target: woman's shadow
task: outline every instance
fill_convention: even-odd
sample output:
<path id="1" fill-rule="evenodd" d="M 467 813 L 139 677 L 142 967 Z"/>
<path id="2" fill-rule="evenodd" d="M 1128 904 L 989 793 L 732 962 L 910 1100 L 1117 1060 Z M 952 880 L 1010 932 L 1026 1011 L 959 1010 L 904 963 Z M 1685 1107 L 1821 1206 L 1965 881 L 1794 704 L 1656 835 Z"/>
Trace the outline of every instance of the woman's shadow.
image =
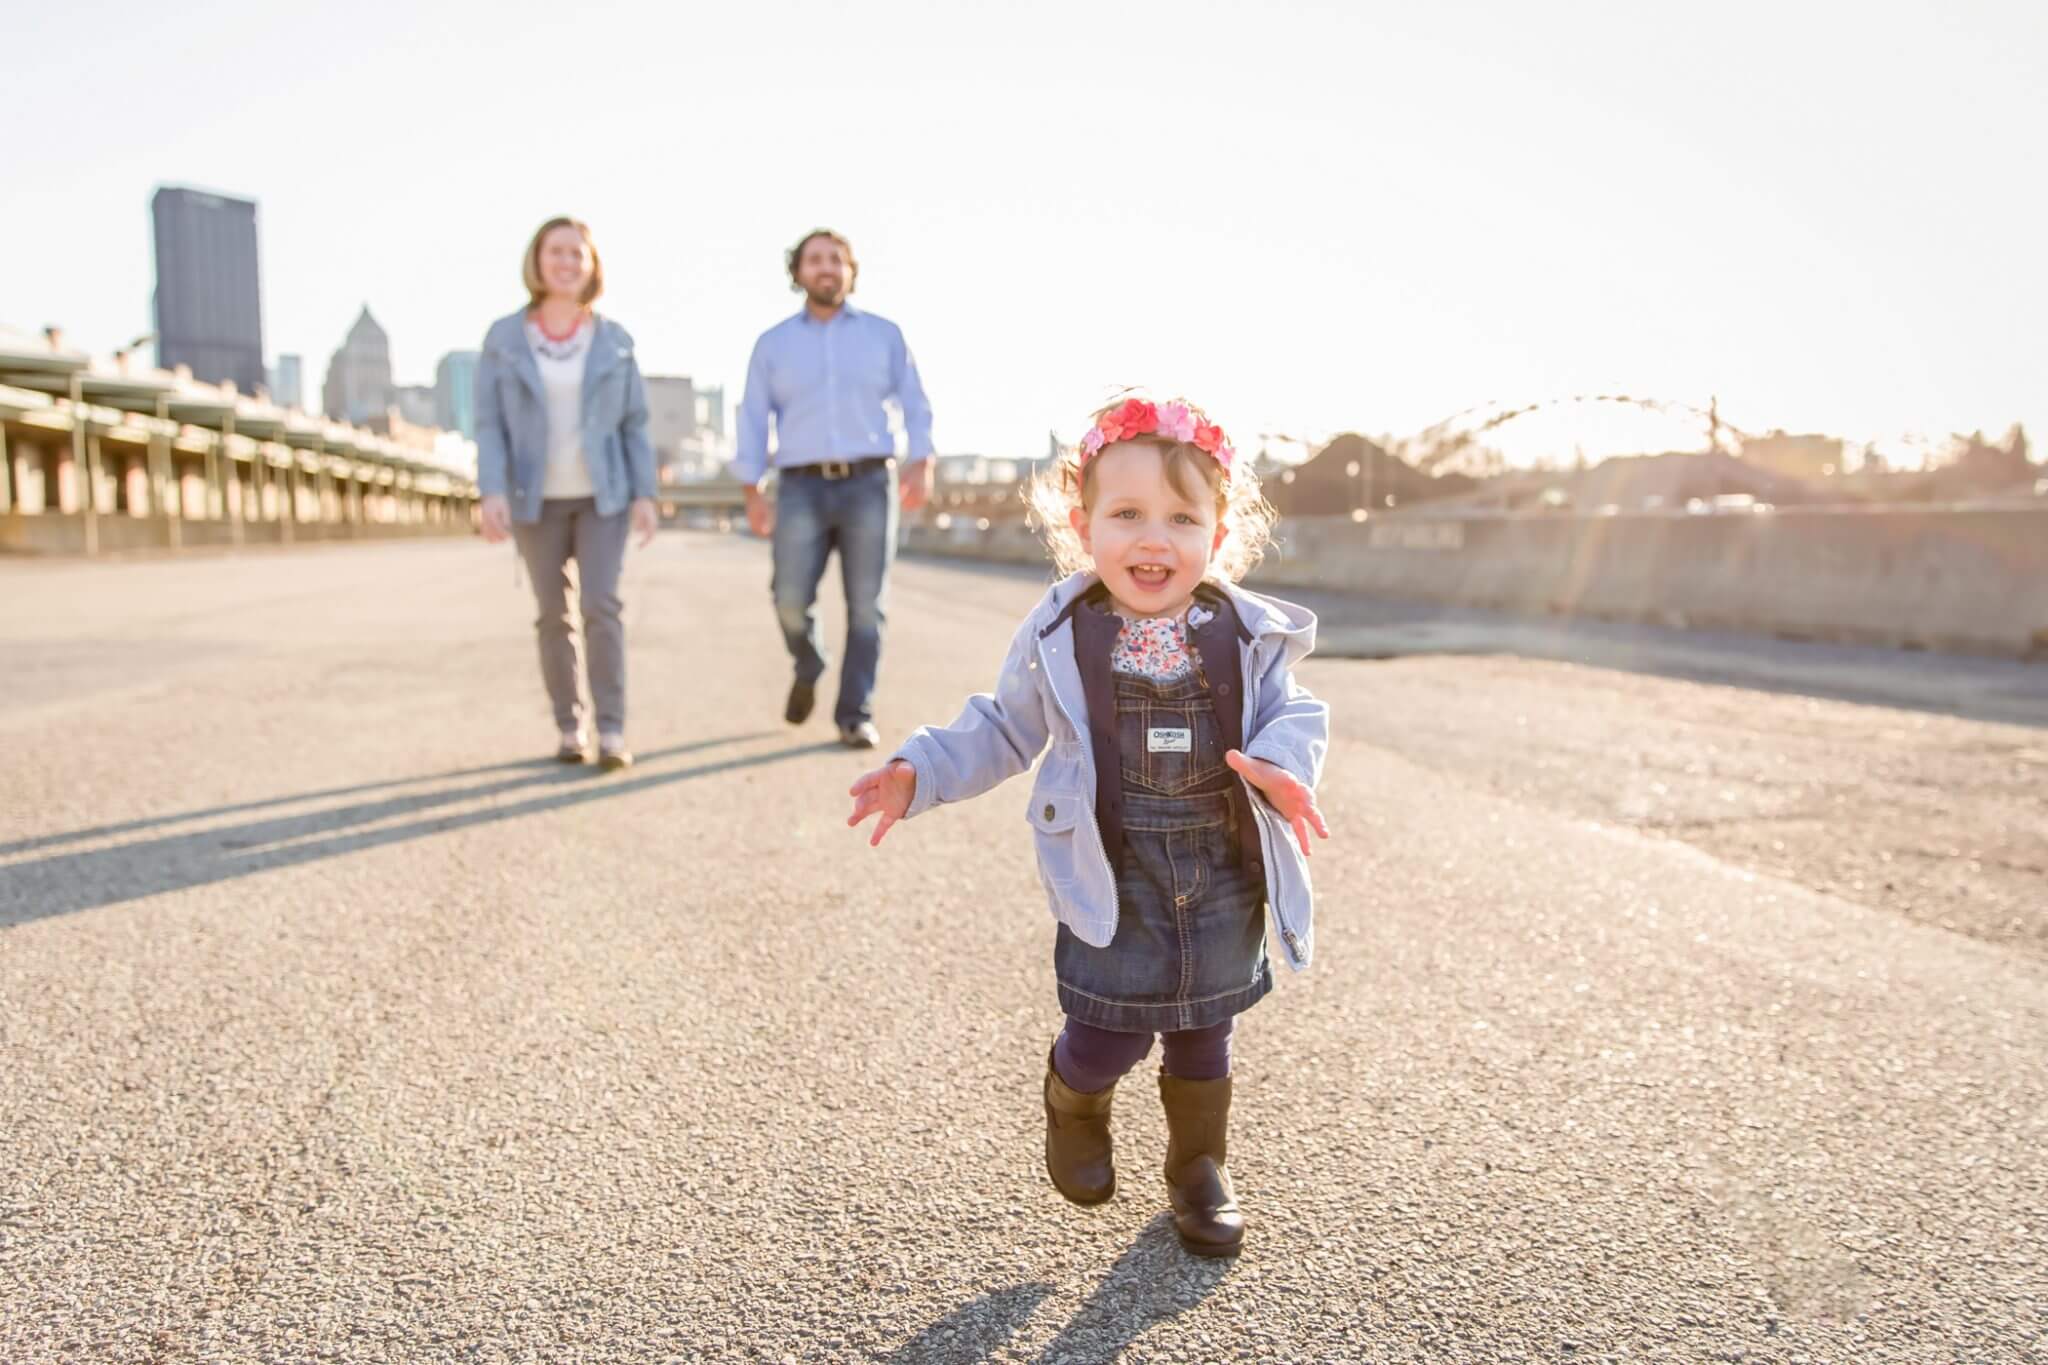
<path id="1" fill-rule="evenodd" d="M 676 766 L 673 761 L 769 737 L 769 731 L 700 740 L 643 753 L 632 773 L 594 778 L 591 769 L 538 760 L 421 775 L 150 817 L 0 845 L 0 859 L 22 851 L 36 856 L 0 864 L 0 930 L 46 918 L 244 877 L 255 873 L 635 794 L 739 770 L 837 751 L 837 742 L 800 744 Z M 76 847 L 133 832 L 147 836 L 108 847 Z M 211 823 L 222 815 L 244 817 L 232 825 Z"/>
<path id="2" fill-rule="evenodd" d="M 1163 1213 L 1150 1221 L 1081 1307 L 1034 1359 L 1037 1365 L 1066 1360 L 1090 1364 L 1112 1361 L 1150 1327 L 1196 1307 L 1220 1286 L 1236 1262 L 1193 1258 L 1180 1248 L 1169 1216 Z M 1010 1339 L 1054 1290 L 1047 1282 L 1030 1282 L 987 1293 L 945 1315 L 886 1356 L 876 1357 L 880 1365 L 966 1365 L 987 1360 Z"/>

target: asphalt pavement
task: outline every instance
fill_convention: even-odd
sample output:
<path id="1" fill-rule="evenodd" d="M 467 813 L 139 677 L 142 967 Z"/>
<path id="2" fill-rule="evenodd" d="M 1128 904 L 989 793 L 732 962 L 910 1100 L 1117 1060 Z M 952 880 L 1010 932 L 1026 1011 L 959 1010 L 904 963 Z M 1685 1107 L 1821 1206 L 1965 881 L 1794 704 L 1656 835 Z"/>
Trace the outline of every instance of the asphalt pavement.
<path id="1" fill-rule="evenodd" d="M 1231 1164 L 1251 1230 L 1239 1261 L 1204 1264 L 1182 1254 L 1165 1219 L 1157 1095 L 1142 1068 L 1119 1091 L 1120 1194 L 1095 1211 L 1065 1205 L 1041 1173 L 1038 1083 L 1053 1030 L 1052 925 L 1033 876 L 1024 781 L 901 826 L 880 851 L 844 827 L 846 787 L 869 760 L 836 747 L 826 712 L 799 730 L 779 719 L 787 674 L 758 543 L 675 532 L 628 561 L 633 771 L 609 777 L 553 765 L 524 592 L 507 551 L 436 541 L 124 562 L 0 563 L 0 1361 L 2021 1361 L 2048 1358 L 2048 740 L 2019 665 L 1922 659 L 1844 696 L 1837 662 L 1789 651 L 1716 682 L 1711 640 L 1689 669 L 1611 655 L 1589 660 L 1459 628 L 1455 649 L 1360 636 L 1374 610 L 1328 602 L 1333 650 L 1301 673 L 1336 715 L 1325 803 L 1336 837 L 1317 851 L 1318 959 L 1243 1019 Z M 891 740 L 985 687 L 1037 585 L 1030 575 L 906 560 L 895 580 L 879 720 Z"/>

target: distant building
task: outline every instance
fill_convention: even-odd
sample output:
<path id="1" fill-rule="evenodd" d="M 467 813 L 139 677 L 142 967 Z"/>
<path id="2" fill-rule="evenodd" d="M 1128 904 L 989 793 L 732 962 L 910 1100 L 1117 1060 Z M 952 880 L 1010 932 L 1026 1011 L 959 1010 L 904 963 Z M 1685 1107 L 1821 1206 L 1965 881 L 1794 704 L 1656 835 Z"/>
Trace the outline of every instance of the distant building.
<path id="1" fill-rule="evenodd" d="M 1770 472 L 1797 479 L 1818 480 L 1837 476 L 1844 470 L 1844 442 L 1839 438 L 1816 434 L 1791 435 L 1780 429 L 1760 437 L 1745 437 L 1741 444 L 1740 457 L 1747 463 Z"/>
<path id="2" fill-rule="evenodd" d="M 396 401 L 387 335 L 365 305 L 343 344 L 330 361 L 323 392 L 323 405 L 326 416 L 343 421 L 361 423 L 386 414 Z"/>
<path id="3" fill-rule="evenodd" d="M 444 354 L 437 367 L 434 389 L 436 398 L 435 424 L 445 430 L 458 431 L 473 440 L 476 434 L 474 387 L 479 355 L 474 351 L 457 351 Z"/>
<path id="4" fill-rule="evenodd" d="M 660 476 L 666 482 L 703 481 L 720 477 L 731 457 L 731 446 L 727 436 L 723 387 L 699 387 L 689 377 L 646 375 L 649 408 L 648 436 L 655 449 Z"/>
<path id="5" fill-rule="evenodd" d="M 398 386 L 394 388 L 394 405 L 405 422 L 418 428 L 438 428 L 437 407 L 437 389 L 432 386 Z"/>
<path id="6" fill-rule="evenodd" d="M 154 301 L 157 359 L 162 368 L 186 365 L 195 378 L 208 382 L 230 382 L 245 393 L 265 386 L 255 202 L 190 189 L 159 187 L 152 200 L 156 285 Z"/>
<path id="7" fill-rule="evenodd" d="M 271 401 L 282 408 L 301 409 L 304 404 L 303 375 L 303 358 L 294 354 L 279 355 L 276 366 L 271 369 L 269 386 Z"/>
<path id="8" fill-rule="evenodd" d="M 714 387 L 696 387 L 696 423 L 698 431 L 708 433 L 722 442 L 727 435 L 724 389 L 722 385 Z"/>
<path id="9" fill-rule="evenodd" d="M 729 437 L 723 386 L 695 388 L 695 429 L 685 443 L 681 467 L 689 478 L 713 479 L 724 475 L 733 453 L 733 443 Z"/>
<path id="10" fill-rule="evenodd" d="M 645 381 L 649 410 L 647 435 L 655 450 L 657 469 L 675 468 L 682 463 L 684 445 L 697 429 L 695 391 L 691 378 L 678 376 L 647 375 Z"/>

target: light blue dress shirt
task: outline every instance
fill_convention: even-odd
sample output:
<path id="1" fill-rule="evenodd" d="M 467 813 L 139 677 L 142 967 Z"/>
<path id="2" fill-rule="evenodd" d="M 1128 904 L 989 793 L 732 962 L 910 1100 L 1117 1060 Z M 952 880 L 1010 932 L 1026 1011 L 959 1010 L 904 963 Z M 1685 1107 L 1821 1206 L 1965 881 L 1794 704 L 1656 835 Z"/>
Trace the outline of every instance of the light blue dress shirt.
<path id="1" fill-rule="evenodd" d="M 830 321 L 819 322 L 806 309 L 765 332 L 754 346 L 738 416 L 734 472 L 742 483 L 756 485 L 772 466 L 784 468 L 897 454 L 886 405 L 893 399 L 901 414 L 910 462 L 932 455 L 931 412 L 915 363 L 899 328 L 888 320 L 847 304 Z M 775 452 L 769 452 L 772 423 Z"/>

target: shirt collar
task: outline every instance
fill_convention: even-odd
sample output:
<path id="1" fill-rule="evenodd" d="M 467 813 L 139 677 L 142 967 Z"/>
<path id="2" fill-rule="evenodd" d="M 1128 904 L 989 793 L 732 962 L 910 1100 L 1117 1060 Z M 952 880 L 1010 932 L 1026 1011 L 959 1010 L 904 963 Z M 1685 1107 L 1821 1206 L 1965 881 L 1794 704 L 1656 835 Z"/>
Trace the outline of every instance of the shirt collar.
<path id="1" fill-rule="evenodd" d="M 849 300 L 841 305 L 840 309 L 834 320 L 842 318 L 851 319 L 861 316 L 860 311 Z M 810 313 L 807 304 L 799 308 L 796 319 L 806 325 L 828 325 L 818 323 Z"/>

